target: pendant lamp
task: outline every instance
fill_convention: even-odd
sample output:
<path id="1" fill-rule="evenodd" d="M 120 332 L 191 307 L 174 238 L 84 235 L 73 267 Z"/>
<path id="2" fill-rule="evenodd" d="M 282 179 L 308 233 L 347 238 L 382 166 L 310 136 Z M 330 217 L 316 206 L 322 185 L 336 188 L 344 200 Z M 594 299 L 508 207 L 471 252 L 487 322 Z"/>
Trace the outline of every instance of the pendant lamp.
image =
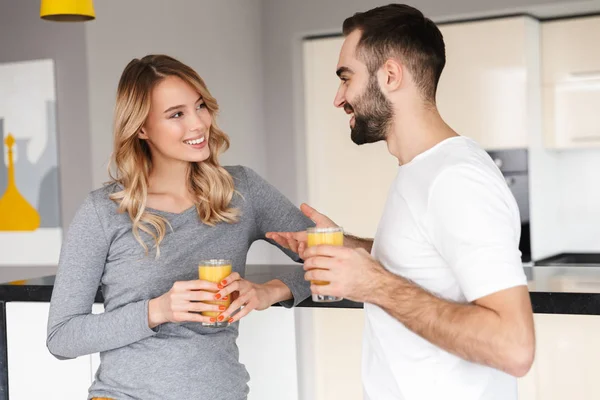
<path id="1" fill-rule="evenodd" d="M 74 22 L 87 21 L 95 19 L 95 14 L 92 0 L 41 0 L 40 15 L 41 18 L 49 21 L 70 22 Z"/>

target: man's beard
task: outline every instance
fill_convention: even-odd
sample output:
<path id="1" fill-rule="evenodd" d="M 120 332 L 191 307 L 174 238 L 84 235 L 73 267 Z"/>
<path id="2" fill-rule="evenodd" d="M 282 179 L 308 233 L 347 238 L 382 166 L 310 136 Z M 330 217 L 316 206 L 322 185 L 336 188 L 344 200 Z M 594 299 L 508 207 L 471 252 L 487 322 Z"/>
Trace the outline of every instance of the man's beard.
<path id="1" fill-rule="evenodd" d="M 354 102 L 355 106 L 346 103 L 344 110 L 354 112 L 355 123 L 353 128 L 351 128 L 351 140 L 358 145 L 386 140 L 391 125 L 393 114 L 392 104 L 384 96 L 379 87 L 375 76 L 370 76 L 368 84 L 363 94 Z"/>

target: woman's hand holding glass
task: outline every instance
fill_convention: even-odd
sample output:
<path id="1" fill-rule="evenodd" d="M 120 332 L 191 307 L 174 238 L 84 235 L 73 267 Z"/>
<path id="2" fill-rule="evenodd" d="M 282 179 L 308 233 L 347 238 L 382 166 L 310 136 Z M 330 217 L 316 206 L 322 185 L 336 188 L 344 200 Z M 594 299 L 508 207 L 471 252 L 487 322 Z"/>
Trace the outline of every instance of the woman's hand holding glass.
<path id="1" fill-rule="evenodd" d="M 202 316 L 200 312 L 212 311 L 218 313 L 226 310 L 226 307 L 212 304 L 205 303 L 205 301 L 215 300 L 215 293 L 220 289 L 216 283 L 200 280 L 192 280 L 190 281 L 181 281 L 175 282 L 170 290 L 164 294 L 154 299 L 150 300 L 148 308 L 148 324 L 151 329 L 161 324 L 169 322 L 176 323 L 189 322 L 212 323 L 216 322 L 216 317 Z"/>
<path id="2" fill-rule="evenodd" d="M 242 278 L 238 273 L 234 272 L 218 284 L 220 291 L 215 295 L 215 299 L 231 296 L 232 302 L 228 309 L 217 318 L 218 322 L 227 320 L 230 324 L 238 321 L 254 310 L 260 311 L 269 308 L 273 303 L 291 298 L 291 293 L 288 287 L 282 282 L 278 280 L 274 280 L 263 284 L 254 283 Z M 236 315 L 231 316 L 234 312 Z"/>

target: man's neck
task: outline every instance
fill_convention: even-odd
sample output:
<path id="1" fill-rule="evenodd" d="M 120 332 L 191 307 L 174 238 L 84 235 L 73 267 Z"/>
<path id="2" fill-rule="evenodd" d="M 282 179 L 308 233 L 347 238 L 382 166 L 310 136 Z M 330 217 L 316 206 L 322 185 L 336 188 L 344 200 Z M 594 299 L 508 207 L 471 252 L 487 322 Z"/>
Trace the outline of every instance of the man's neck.
<path id="1" fill-rule="evenodd" d="M 400 165 L 407 164 L 420 154 L 430 149 L 439 143 L 449 138 L 457 136 L 457 133 L 445 123 L 434 106 L 414 106 L 400 110 L 396 110 L 394 120 L 390 131 L 388 135 L 387 142 L 389 152 L 398 159 Z"/>

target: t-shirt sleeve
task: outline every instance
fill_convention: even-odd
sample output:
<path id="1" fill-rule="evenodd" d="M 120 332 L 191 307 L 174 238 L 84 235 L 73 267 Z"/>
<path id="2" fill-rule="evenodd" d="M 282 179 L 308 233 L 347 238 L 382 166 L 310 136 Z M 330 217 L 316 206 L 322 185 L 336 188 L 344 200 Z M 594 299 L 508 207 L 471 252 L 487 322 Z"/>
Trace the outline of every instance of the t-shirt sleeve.
<path id="1" fill-rule="evenodd" d="M 526 278 L 524 273 L 519 249 L 520 221 L 515 201 L 508 189 L 502 186 L 504 183 L 485 171 L 468 166 L 455 166 L 441 173 L 434 182 L 429 192 L 426 227 L 431 240 L 438 251 L 452 269 L 463 292 L 469 302 L 502 290 L 517 286 L 526 285 Z"/>
<path id="2" fill-rule="evenodd" d="M 278 247 L 296 262 L 303 262 L 297 254 L 281 247 L 275 242 L 265 237 L 266 232 L 288 231 L 292 232 L 305 230 L 315 224 L 308 218 L 289 200 L 274 187 L 266 181 L 250 168 L 243 167 L 247 180 L 249 200 L 253 210 L 256 227 L 256 239 L 266 241 Z M 282 281 L 289 287 L 294 297 L 293 301 L 282 302 L 281 304 L 286 307 L 294 306 L 306 298 L 310 296 L 310 284 L 304 280 L 304 272 L 302 267 L 286 268 L 287 272 L 282 271 L 276 278 Z"/>

